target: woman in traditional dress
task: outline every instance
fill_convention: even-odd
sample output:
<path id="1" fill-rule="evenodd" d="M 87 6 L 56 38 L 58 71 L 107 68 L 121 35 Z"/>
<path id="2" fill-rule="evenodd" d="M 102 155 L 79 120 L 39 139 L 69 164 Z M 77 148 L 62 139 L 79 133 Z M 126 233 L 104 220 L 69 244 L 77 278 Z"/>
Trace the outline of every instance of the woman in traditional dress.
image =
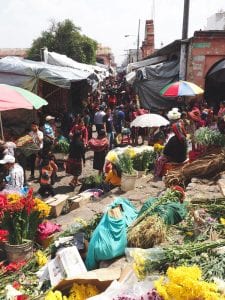
<path id="1" fill-rule="evenodd" d="M 66 173 L 73 175 L 73 177 L 70 183 L 69 183 L 73 188 L 77 185 L 82 184 L 78 181 L 78 177 L 81 175 L 82 171 L 82 162 L 83 160 L 83 165 L 85 165 L 85 149 L 84 144 L 81 137 L 81 132 L 79 131 L 75 131 L 72 141 L 70 144 L 69 151 L 69 156 L 66 165 Z"/>

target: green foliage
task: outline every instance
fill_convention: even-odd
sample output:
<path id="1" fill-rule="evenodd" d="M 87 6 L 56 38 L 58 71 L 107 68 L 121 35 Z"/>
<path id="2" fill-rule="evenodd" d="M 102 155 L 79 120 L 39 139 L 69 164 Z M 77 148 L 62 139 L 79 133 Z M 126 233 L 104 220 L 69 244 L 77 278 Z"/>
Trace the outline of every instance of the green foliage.
<path id="1" fill-rule="evenodd" d="M 58 151 L 60 153 L 68 154 L 69 152 L 69 146 L 70 146 L 67 140 L 60 140 L 56 146 L 55 148 L 57 152 Z"/>
<path id="2" fill-rule="evenodd" d="M 225 135 L 221 134 L 218 130 L 214 130 L 207 127 L 202 127 L 197 130 L 196 131 L 194 135 L 195 142 L 201 145 L 208 146 L 219 146 L 224 147 L 225 145 Z"/>
<path id="3" fill-rule="evenodd" d="M 75 25 L 71 20 L 67 19 L 62 22 L 55 23 L 57 22 L 52 21 L 51 25 L 47 30 L 42 32 L 41 36 L 34 40 L 30 49 L 28 53 L 28 58 L 35 60 L 40 60 L 40 49 L 46 47 L 47 47 L 49 51 L 53 51 L 62 54 L 64 54 L 73 59 L 79 62 L 83 63 L 92 64 L 95 62 L 97 45 L 96 41 L 80 33 L 81 29 Z"/>
<path id="4" fill-rule="evenodd" d="M 133 159 L 133 166 L 135 170 L 140 171 L 144 171 L 148 169 L 150 165 L 152 165 L 154 162 L 156 158 L 156 153 L 153 151 L 144 151 L 141 153 L 136 155 Z"/>
<path id="5" fill-rule="evenodd" d="M 119 154 L 117 166 L 122 173 L 130 174 L 131 175 L 135 173 L 135 171 L 133 165 L 133 161 L 132 159 L 128 154 L 124 153 L 120 155 Z"/>

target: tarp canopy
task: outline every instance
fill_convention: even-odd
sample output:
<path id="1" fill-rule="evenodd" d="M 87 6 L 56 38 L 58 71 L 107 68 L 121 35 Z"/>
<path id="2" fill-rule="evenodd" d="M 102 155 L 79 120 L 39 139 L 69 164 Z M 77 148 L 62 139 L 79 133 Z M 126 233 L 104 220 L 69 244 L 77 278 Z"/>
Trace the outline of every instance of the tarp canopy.
<path id="1" fill-rule="evenodd" d="M 78 62 L 70 58 L 65 55 L 60 54 L 55 52 L 50 52 L 46 49 L 45 51 L 44 49 L 45 62 L 49 64 L 58 66 L 67 67 L 92 73 L 106 74 L 106 69 L 96 65 L 92 65 L 81 63 Z"/>
<path id="2" fill-rule="evenodd" d="M 165 109 L 174 106 L 174 99 L 164 97 L 160 95 L 160 90 L 166 85 L 170 83 L 178 80 L 179 70 L 179 60 L 174 61 L 167 61 L 157 64 L 138 69 L 136 73 L 136 78 L 134 84 L 134 86 L 139 96 L 141 103 L 144 108 L 150 109 L 154 108 L 159 109 Z"/>
<path id="3" fill-rule="evenodd" d="M 127 65 L 127 73 L 132 72 L 134 70 L 138 69 L 142 67 L 149 66 L 153 64 L 157 64 L 158 63 L 166 60 L 166 56 L 157 56 L 159 57 L 148 58 L 150 59 L 142 60 L 137 62 L 131 63 Z"/>
<path id="4" fill-rule="evenodd" d="M 37 62 L 16 57 L 9 57 L 4 58 L 0 60 L 0 83 L 3 83 L 17 86 L 22 87 L 33 92 L 37 91 L 38 80 L 40 79 L 44 81 L 62 88 L 70 89 L 72 82 L 87 80 L 89 84 L 93 87 L 97 85 L 98 80 L 97 75 L 93 72 L 75 69 L 67 67 L 55 66 L 41 62 Z"/>

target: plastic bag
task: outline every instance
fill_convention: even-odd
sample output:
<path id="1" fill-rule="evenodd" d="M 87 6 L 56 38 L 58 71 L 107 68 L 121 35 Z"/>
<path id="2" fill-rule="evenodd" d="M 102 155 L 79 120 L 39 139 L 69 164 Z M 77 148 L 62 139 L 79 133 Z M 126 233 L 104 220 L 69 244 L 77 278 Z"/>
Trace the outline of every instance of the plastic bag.
<path id="1" fill-rule="evenodd" d="M 89 298 L 89 300 L 113 300 L 111 299 L 118 300 L 124 299 L 129 300 L 148 300 L 149 298 L 148 292 L 149 293 L 150 293 L 154 287 L 154 281 L 159 278 L 157 277 L 159 276 L 152 276 L 147 278 L 143 281 L 138 281 L 137 277 L 135 276 L 133 272 L 126 278 L 127 279 L 123 282 L 113 281 L 111 285 L 107 288 L 105 292 L 99 295 Z M 156 300 L 161 298 L 156 298 L 154 299 Z"/>
<path id="2" fill-rule="evenodd" d="M 120 218 L 116 218 L 112 217 L 108 213 L 105 213 L 100 222 L 93 233 L 92 237 L 89 244 L 86 262 L 87 269 L 90 270 L 94 269 L 98 267 L 98 263 L 103 260 L 109 260 L 116 257 L 123 255 L 127 244 L 127 240 L 126 229 L 136 217 L 137 213 L 136 209 L 127 199 L 123 198 L 117 198 L 107 209 L 111 209 L 121 205 L 122 209 Z"/>
<path id="3" fill-rule="evenodd" d="M 168 202 L 168 203 L 156 206 L 152 214 L 157 214 L 163 219 L 165 224 L 170 225 L 174 225 L 182 221 L 185 217 L 187 213 L 186 205 L 182 203 L 183 204 L 176 202 Z M 158 199 L 153 197 L 150 197 L 144 204 L 140 210 L 138 214 L 138 217 L 142 215 L 145 211 L 155 203 Z"/>

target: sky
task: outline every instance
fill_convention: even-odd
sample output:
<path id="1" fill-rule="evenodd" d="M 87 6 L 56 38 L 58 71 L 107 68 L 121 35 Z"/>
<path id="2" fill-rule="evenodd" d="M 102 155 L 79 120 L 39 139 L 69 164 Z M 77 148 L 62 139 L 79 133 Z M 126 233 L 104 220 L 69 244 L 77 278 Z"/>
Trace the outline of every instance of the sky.
<path id="1" fill-rule="evenodd" d="M 182 29 L 183 7 L 183 0 L 77 0 L 0 0 L 0 48 L 27 48 L 31 46 L 33 39 L 39 37 L 42 31 L 47 29 L 50 24 L 50 20 L 62 21 L 68 18 L 72 20 L 76 26 L 81 27 L 83 33 L 96 40 L 105 46 L 111 47 L 116 59 L 116 63 L 121 63 L 125 58 L 128 49 L 137 48 L 138 19 L 141 23 L 140 32 L 140 42 L 144 37 L 145 20 L 153 18 L 155 26 L 155 47 L 160 48 L 162 42 L 164 46 L 176 39 L 181 38 Z M 192 36 L 195 30 L 204 29 L 208 17 L 217 12 L 221 9 L 225 10 L 225 0 L 190 0 L 189 27 L 189 36 Z"/>

